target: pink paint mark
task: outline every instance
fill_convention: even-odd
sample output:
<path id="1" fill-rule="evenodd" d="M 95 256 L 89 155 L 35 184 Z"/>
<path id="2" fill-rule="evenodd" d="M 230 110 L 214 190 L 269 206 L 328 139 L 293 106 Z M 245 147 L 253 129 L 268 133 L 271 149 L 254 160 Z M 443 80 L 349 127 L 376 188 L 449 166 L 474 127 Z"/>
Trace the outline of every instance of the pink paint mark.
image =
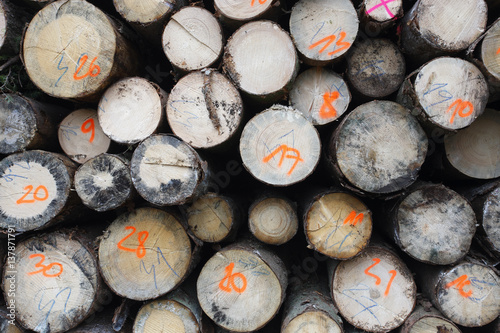
<path id="1" fill-rule="evenodd" d="M 390 10 L 387 4 L 396 0 L 381 0 L 381 3 L 372 7 L 371 9 L 367 10 L 367 14 L 369 14 L 373 11 L 377 9 L 382 6 L 384 6 L 387 12 L 391 18 L 394 18 L 395 16 Z"/>

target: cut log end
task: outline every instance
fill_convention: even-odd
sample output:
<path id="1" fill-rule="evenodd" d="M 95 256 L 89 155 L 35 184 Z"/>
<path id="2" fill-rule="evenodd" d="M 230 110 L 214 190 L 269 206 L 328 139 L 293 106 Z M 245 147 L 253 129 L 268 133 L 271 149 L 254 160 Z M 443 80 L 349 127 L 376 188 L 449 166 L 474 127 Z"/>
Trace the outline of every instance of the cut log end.
<path id="1" fill-rule="evenodd" d="M 275 245 L 280 245 L 286 243 L 294 237 L 298 229 L 298 219 L 295 208 L 292 202 L 286 199 L 277 197 L 267 197 L 258 200 L 253 203 L 249 210 L 248 218 L 249 228 L 251 232 L 256 238 L 264 243 Z"/>
<path id="2" fill-rule="evenodd" d="M 470 204 L 462 196 L 442 185 L 429 185 L 412 192 L 399 204 L 395 218 L 397 235 L 397 240 L 402 250 L 417 260 L 427 263 L 439 265 L 453 264 L 463 258 L 469 250 L 476 228 L 476 220 L 474 212 Z"/>
<path id="3" fill-rule="evenodd" d="M 157 130 L 161 123 L 166 101 L 160 88 L 143 78 L 137 77 L 133 77 L 124 79 L 114 84 L 106 90 L 99 103 L 98 112 L 98 116 L 100 125 L 105 134 L 114 141 L 121 143 L 128 144 L 136 143 L 147 138 Z"/>
<path id="4" fill-rule="evenodd" d="M 371 21 L 382 23 L 389 21 L 394 20 L 403 15 L 403 1 L 401 0 L 386 1 L 374 0 L 363 0 L 363 7 L 365 10 L 365 16 Z"/>
<path id="5" fill-rule="evenodd" d="M 363 191 L 378 194 L 385 194 L 398 191 L 410 185 L 416 180 L 418 172 L 425 159 L 427 151 L 427 137 L 417 120 L 403 107 L 396 103 L 388 101 L 374 101 L 362 105 L 355 109 L 346 117 L 333 134 L 330 143 L 330 160 L 335 171 L 339 173 L 353 185 Z"/>
<path id="6" fill-rule="evenodd" d="M 16 246 L 15 255 L 16 260 L 15 264 L 6 265 L 3 274 L 3 286 L 7 285 L 14 277 L 17 291 L 14 298 L 5 292 L 7 302 L 14 300 L 16 307 L 16 319 L 26 328 L 39 332 L 64 332 L 78 325 L 91 313 L 93 306 L 100 291 L 100 282 L 96 259 L 93 253 L 78 240 L 65 233 L 58 232 L 33 237 L 23 241 Z"/>
<path id="7" fill-rule="evenodd" d="M 493 179 L 500 176 L 500 112 L 490 109 L 486 109 L 485 113 L 467 128 L 445 137 L 444 143 L 447 159 L 453 167 L 465 176 L 477 179 Z"/>
<path id="8" fill-rule="evenodd" d="M 188 307 L 174 300 L 157 300 L 143 305 L 138 313 L 134 323 L 133 333 L 153 333 L 166 331 L 179 332 L 199 332 L 201 331 L 195 316 Z"/>
<path id="9" fill-rule="evenodd" d="M 370 210 L 359 200 L 350 194 L 344 193 L 329 193 L 316 197 L 305 214 L 304 227 L 305 233 L 308 241 L 315 250 L 332 258 L 339 259 L 348 259 L 354 257 L 364 249 L 368 245 L 372 230 L 372 222 Z"/>
<path id="10" fill-rule="evenodd" d="M 402 326 L 400 329 L 400 333 L 426 333 L 430 332 L 443 333 L 461 333 L 461 330 L 451 321 L 443 316 L 439 311 L 432 307 L 428 308 L 418 305 Z"/>
<path id="11" fill-rule="evenodd" d="M 290 18 L 290 32 L 294 42 L 299 52 L 303 57 L 306 63 L 317 65 L 324 65 L 341 56 L 349 50 L 357 36 L 359 25 L 358 15 L 351 1 L 349 0 L 344 0 L 332 2 L 325 0 L 300 0 L 293 6 Z"/>
<path id="12" fill-rule="evenodd" d="M 74 164 L 68 159 L 62 156 L 43 151 L 28 151 L 23 153 L 11 154 L 0 162 L 0 185 L 2 192 L 0 199 L 0 228 L 14 227 L 17 233 L 46 227 L 63 209 L 67 201 L 72 183 L 73 168 Z"/>
<path id="13" fill-rule="evenodd" d="M 192 260 L 190 239 L 179 221 L 171 214 L 157 209 L 149 208 L 141 208 L 132 213 L 123 214 L 114 221 L 105 232 L 99 247 L 99 264 L 104 279 L 110 288 L 120 296 L 136 300 L 146 300 L 156 298 L 167 293 L 174 288 L 185 278 Z"/>
<path id="14" fill-rule="evenodd" d="M 404 57 L 396 45 L 387 39 L 368 39 L 355 45 L 352 52 L 347 57 L 348 66 L 347 75 L 348 79 L 357 91 L 366 96 L 374 98 L 381 98 L 389 95 L 397 91 L 405 78 L 406 66 Z"/>
<path id="15" fill-rule="evenodd" d="M 79 109 L 68 115 L 61 123 L 58 130 L 58 138 L 61 147 L 67 156 L 77 163 L 83 163 L 103 153 L 106 153 L 109 148 L 111 141 L 104 133 L 98 120 L 98 116 L 96 111 L 91 109 Z"/>
<path id="16" fill-rule="evenodd" d="M 457 324 L 467 327 L 477 327 L 486 325 L 496 319 L 500 314 L 500 304 L 498 301 L 498 295 L 500 295 L 500 279 L 496 273 L 489 267 L 481 265 L 468 263 L 464 263 L 456 266 L 442 274 L 436 287 L 435 304 L 443 314 Z"/>
<path id="17" fill-rule="evenodd" d="M 227 43 L 223 59 L 224 70 L 242 92 L 266 101 L 270 100 L 275 101 L 283 97 L 295 78 L 298 67 L 298 60 L 294 45 L 288 33 L 275 23 L 270 21 L 254 21 L 244 25 L 231 36 Z"/>
<path id="18" fill-rule="evenodd" d="M 500 187 L 496 188 L 487 198 L 483 207 L 482 226 L 485 232 L 486 236 L 492 247 L 496 252 L 500 254 L 500 224 L 497 222 L 500 221 Z"/>
<path id="19" fill-rule="evenodd" d="M 177 68 L 185 72 L 196 70 L 211 66 L 219 58 L 222 53 L 223 47 L 223 40 L 222 29 L 217 19 L 206 9 L 198 7 L 184 7 L 173 15 L 166 26 L 162 36 L 163 49 L 169 61 Z"/>
<path id="20" fill-rule="evenodd" d="M 483 113 L 489 96 L 488 89 L 488 85 L 483 75 L 478 68 L 471 63 L 458 58 L 442 57 L 433 60 L 421 68 L 415 80 L 415 92 L 421 107 L 425 113 L 425 117 L 434 125 L 449 131 L 464 128 L 470 125 L 477 117 Z"/>
<path id="21" fill-rule="evenodd" d="M 139 2 L 128 0 L 112 0 L 117 11 L 123 18 L 129 22 L 145 25 L 161 20 L 164 17 L 172 13 L 175 7 L 176 0 L 150 0 Z"/>
<path id="22" fill-rule="evenodd" d="M 251 20 L 259 17 L 271 8 L 274 1 L 272 0 L 250 0 L 246 1 L 234 0 L 214 0 L 214 6 L 219 14 L 231 20 L 243 22 Z"/>
<path id="23" fill-rule="evenodd" d="M 169 96 L 166 111 L 169 124 L 173 132 L 182 139 L 195 148 L 209 148 L 220 145 L 232 137 L 238 129 L 242 121 L 243 113 L 243 103 L 238 91 L 230 81 L 223 74 L 211 69 L 191 73 L 182 78 L 173 88 Z"/>
<path id="24" fill-rule="evenodd" d="M 415 305 L 416 299 L 416 286 L 410 271 L 396 255 L 385 249 L 377 247 L 369 247 L 358 256 L 350 260 L 341 262 L 335 270 L 332 282 L 332 298 L 343 317 L 354 326 L 370 332 L 387 332 L 401 325 L 411 313 Z M 371 311 L 364 311 L 368 306 Z"/>
<path id="25" fill-rule="evenodd" d="M 97 92 L 102 92 L 109 82 L 118 72 L 123 73 L 130 72 L 134 65 L 123 62 L 118 70 L 116 60 L 121 60 L 117 54 L 124 53 L 129 57 L 128 50 L 118 33 L 111 22 L 104 13 L 88 2 L 70 0 L 72 1 L 56 1 L 40 10 L 32 20 L 24 36 L 23 55 L 26 70 L 32 81 L 43 91 L 55 97 L 73 99 L 94 99 Z"/>
<path id="26" fill-rule="evenodd" d="M 484 65 L 488 72 L 489 73 L 498 80 L 500 80 L 500 58 L 499 54 L 500 46 L 498 42 L 500 38 L 500 19 L 489 29 L 484 38 L 482 42 L 481 49 L 481 58 Z"/>
<path id="27" fill-rule="evenodd" d="M 240 223 L 240 212 L 234 201 L 229 198 L 213 193 L 207 193 L 193 202 L 191 206 L 187 208 L 187 221 L 190 229 L 196 237 L 205 242 L 215 243 L 223 241 L 234 235 Z"/>
<path id="28" fill-rule="evenodd" d="M 345 82 L 342 77 L 334 72 L 322 67 L 318 67 L 309 69 L 300 74 L 295 81 L 289 96 L 289 102 L 291 106 L 299 111 L 309 120 L 315 125 L 324 125 L 336 120 L 346 111 L 351 100 L 351 95 Z"/>
<path id="29" fill-rule="evenodd" d="M 261 249 L 255 250 L 250 247 L 232 245 L 233 247 L 223 249 L 207 261 L 198 278 L 197 285 L 197 294 L 203 311 L 218 325 L 230 331 L 246 332 L 260 329 L 276 315 L 284 299 L 287 282 L 283 264 L 279 261 L 274 262 L 267 260 L 263 256 L 267 250 Z"/>
<path id="30" fill-rule="evenodd" d="M 75 173 L 75 188 L 78 195 L 86 206 L 99 212 L 103 212 L 117 208 L 121 206 L 131 197 L 133 186 L 128 163 L 124 160 L 114 155 L 103 154 L 88 161 L 81 166 Z"/>
<path id="31" fill-rule="evenodd" d="M 276 186 L 287 186 L 302 181 L 313 172 L 320 158 L 321 145 L 318 133 L 312 124 L 298 111 L 292 108 L 279 105 L 275 105 L 253 117 L 245 126 L 240 141 L 240 152 L 244 165 L 253 176 L 264 183 Z"/>
<path id="32" fill-rule="evenodd" d="M 131 174 L 134 185 L 139 194 L 148 201 L 154 204 L 162 206 L 183 204 L 193 199 L 196 195 L 200 194 L 200 185 L 204 179 L 205 175 L 201 159 L 194 149 L 187 144 L 175 137 L 170 135 L 153 135 L 141 142 L 134 152 L 131 161 Z"/>
<path id="33" fill-rule="evenodd" d="M 35 113 L 32 107 L 27 100 L 20 96 L 13 94 L 3 94 L 0 97 L 0 154 L 8 154 L 22 150 L 29 146 L 33 139 L 35 138 L 37 130 L 37 122 Z"/>

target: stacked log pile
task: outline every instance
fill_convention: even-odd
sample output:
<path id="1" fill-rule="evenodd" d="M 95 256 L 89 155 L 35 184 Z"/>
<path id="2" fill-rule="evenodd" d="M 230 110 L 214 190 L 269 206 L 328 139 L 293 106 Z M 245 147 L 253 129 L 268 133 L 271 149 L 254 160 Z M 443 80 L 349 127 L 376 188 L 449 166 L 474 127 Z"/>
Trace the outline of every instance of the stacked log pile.
<path id="1" fill-rule="evenodd" d="M 495 1 L 477 0 L 140 0 L 0 0 L 0 253 L 2 266 L 0 332 L 280 332 L 388 332 L 413 333 L 500 332 L 500 8 Z"/>

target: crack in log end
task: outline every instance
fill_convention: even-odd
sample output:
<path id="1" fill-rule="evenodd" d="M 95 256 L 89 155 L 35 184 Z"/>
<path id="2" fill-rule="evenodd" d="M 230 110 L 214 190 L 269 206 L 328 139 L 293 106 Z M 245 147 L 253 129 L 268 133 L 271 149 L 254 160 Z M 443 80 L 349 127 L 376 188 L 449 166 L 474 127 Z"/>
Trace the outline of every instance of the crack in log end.
<path id="1" fill-rule="evenodd" d="M 186 159 L 173 158 L 169 161 L 162 158 L 152 157 L 145 157 L 143 163 L 146 164 L 151 165 L 170 166 L 175 167 L 188 168 L 192 169 L 194 167 L 193 166 L 190 162 L 185 160 Z"/>
<path id="2" fill-rule="evenodd" d="M 451 330 L 444 326 L 438 326 L 436 327 L 437 329 L 437 333 L 453 333 L 453 330 Z"/>
<path id="3" fill-rule="evenodd" d="M 209 117 L 214 127 L 218 132 L 219 135 L 221 135 L 221 126 L 217 111 L 216 101 L 213 101 L 212 96 L 213 96 L 212 87 L 212 80 L 214 73 L 212 70 L 204 70 L 204 83 L 202 88 L 202 92 L 205 100 L 205 104 L 208 112 Z"/>

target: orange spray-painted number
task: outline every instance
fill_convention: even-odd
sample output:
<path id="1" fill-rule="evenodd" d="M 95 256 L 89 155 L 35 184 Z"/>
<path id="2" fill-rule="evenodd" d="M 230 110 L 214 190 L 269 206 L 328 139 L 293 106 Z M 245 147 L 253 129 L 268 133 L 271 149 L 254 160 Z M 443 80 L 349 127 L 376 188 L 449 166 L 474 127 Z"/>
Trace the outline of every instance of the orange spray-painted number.
<path id="1" fill-rule="evenodd" d="M 94 64 L 94 63 L 97 59 L 97 57 L 94 58 L 90 63 L 88 71 L 84 74 L 80 76 L 79 77 L 79 73 L 87 61 L 89 56 L 85 54 L 80 57 L 80 58 L 77 63 L 77 64 L 81 64 L 79 66 L 73 75 L 74 80 L 80 80 L 88 76 L 94 77 L 100 74 L 100 68 L 99 66 Z"/>
<path id="2" fill-rule="evenodd" d="M 448 284 L 444 285 L 446 289 L 450 288 L 455 285 L 461 295 L 466 298 L 470 297 L 472 294 L 472 290 L 470 290 L 466 292 L 464 291 L 464 287 L 471 284 L 471 283 L 468 279 L 468 275 L 463 275 Z"/>
<path id="3" fill-rule="evenodd" d="M 259 4 L 263 4 L 267 2 L 267 0 L 258 0 Z M 251 2 L 251 6 L 254 6 L 255 2 L 255 0 L 252 0 Z"/>
<path id="4" fill-rule="evenodd" d="M 356 211 L 353 210 L 346 218 L 343 223 L 345 226 L 345 224 L 349 224 L 355 226 L 358 222 L 361 223 L 364 217 L 364 213 L 356 214 Z"/>
<path id="5" fill-rule="evenodd" d="M 334 91 L 336 92 L 326 92 L 323 96 L 324 103 L 323 104 L 320 109 L 319 114 L 320 118 L 324 119 L 329 118 L 336 117 L 337 115 L 336 109 L 333 107 L 332 103 L 338 99 L 340 95 L 338 91 Z"/>
<path id="6" fill-rule="evenodd" d="M 90 144 L 91 143 L 94 141 L 95 133 L 95 129 L 94 120 L 92 119 L 88 119 L 81 125 L 81 129 L 82 133 L 91 133 L 91 135 L 89 139 Z"/>
<path id="7" fill-rule="evenodd" d="M 496 55 L 500 54 L 500 46 L 497 50 L 496 54 L 498 54 Z"/>
<path id="8" fill-rule="evenodd" d="M 55 262 L 48 265 L 44 265 L 43 263 L 45 259 L 45 255 L 41 254 L 32 254 L 28 257 L 31 259 L 37 257 L 41 258 L 39 262 L 35 264 L 35 268 L 40 268 L 40 270 L 29 272 L 28 275 L 32 275 L 36 274 L 41 273 L 46 277 L 53 278 L 51 277 L 56 277 L 62 274 L 63 272 L 63 265 L 59 263 Z M 51 274 L 48 273 L 49 270 L 55 266 L 59 267 L 59 272 Z"/>
<path id="9" fill-rule="evenodd" d="M 290 176 L 299 162 L 304 161 L 300 156 L 300 152 L 297 149 L 288 147 L 287 145 L 281 145 L 268 155 L 263 158 L 263 163 L 267 163 L 276 155 L 281 152 L 282 154 L 279 161 L 278 166 L 280 168 L 285 158 L 295 159 L 294 163 L 286 175 Z M 286 153 L 291 152 L 295 154 L 296 155 L 290 155 Z"/>
<path id="10" fill-rule="evenodd" d="M 379 276 L 369 272 L 372 268 L 379 264 L 382 261 L 378 258 L 373 258 L 374 264 L 373 264 L 364 270 L 364 273 L 369 276 L 375 278 L 375 283 L 377 286 L 381 284 L 381 279 Z M 397 271 L 393 270 L 391 270 L 388 272 L 391 276 L 386 287 L 384 294 L 384 296 L 388 296 L 392 283 L 397 275 Z"/>
<path id="11" fill-rule="evenodd" d="M 238 272 L 233 274 L 234 263 L 230 263 L 225 269 L 225 277 L 220 281 L 219 286 L 221 290 L 229 293 L 233 290 L 240 294 L 244 292 L 247 286 L 247 282 L 246 278 L 243 274 Z M 235 281 L 236 278 L 239 278 L 241 282 L 241 287 L 238 287 Z"/>
<path id="12" fill-rule="evenodd" d="M 27 191 L 23 196 L 16 201 L 16 204 L 30 203 L 34 203 L 36 201 L 44 201 L 48 199 L 49 195 L 48 191 L 46 187 L 42 185 L 38 186 L 34 191 L 33 195 L 33 199 L 25 199 L 33 190 L 33 185 L 29 185 L 24 188 L 25 191 Z M 40 192 L 44 192 L 41 196 Z"/>
<path id="13" fill-rule="evenodd" d="M 314 43 L 309 46 L 309 49 L 313 49 L 319 46 L 324 43 L 326 44 L 319 50 L 319 54 L 323 52 L 337 39 L 337 35 L 330 35 Z M 328 53 L 329 56 L 342 51 L 350 47 L 351 43 L 343 41 L 346 36 L 346 34 L 343 30 L 339 33 L 339 37 L 336 44 L 336 46 L 340 47 Z"/>
<path id="14" fill-rule="evenodd" d="M 450 105 L 446 112 L 447 113 L 453 110 L 452 115 L 450 119 L 450 123 L 452 124 L 457 113 L 458 113 L 459 116 L 463 118 L 469 116 L 473 113 L 474 109 L 474 108 L 471 102 L 467 101 L 463 101 L 462 99 L 458 99 Z M 468 108 L 468 112 L 463 112 Z"/>
<path id="15" fill-rule="evenodd" d="M 124 230 L 132 230 L 132 232 L 130 233 L 121 240 L 118 242 L 117 247 L 122 250 L 136 253 L 137 257 L 140 258 L 144 257 L 146 253 L 146 248 L 145 250 L 144 244 L 150 234 L 146 231 L 142 231 L 138 233 L 138 239 L 139 243 L 137 247 L 138 248 L 129 248 L 122 246 L 123 242 L 133 235 L 136 231 L 136 228 L 132 226 L 128 226 L 124 228 L 126 229 Z"/>

